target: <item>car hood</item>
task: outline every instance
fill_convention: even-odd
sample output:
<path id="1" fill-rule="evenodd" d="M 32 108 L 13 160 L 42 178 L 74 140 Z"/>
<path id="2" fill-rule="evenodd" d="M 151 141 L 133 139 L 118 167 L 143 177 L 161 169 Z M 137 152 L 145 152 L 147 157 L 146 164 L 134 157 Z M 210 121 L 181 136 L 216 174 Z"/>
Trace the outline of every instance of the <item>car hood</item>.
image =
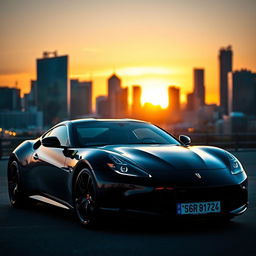
<path id="1" fill-rule="evenodd" d="M 116 153 L 126 159 L 131 161 L 151 175 L 155 183 L 159 185 L 192 186 L 219 186 L 236 184 L 237 182 L 229 170 L 227 163 L 227 159 L 223 153 L 223 150 L 209 147 L 199 147 L 193 146 L 189 147 L 172 145 L 154 145 L 150 146 L 142 145 L 134 145 L 132 146 L 108 146 L 104 148 L 110 153 Z M 200 173 L 200 178 L 196 177 L 196 173 Z"/>
<path id="2" fill-rule="evenodd" d="M 200 170 L 219 169 L 226 168 L 225 163 L 217 156 L 213 154 L 208 152 L 202 148 L 198 147 L 188 147 L 172 145 L 168 146 L 164 145 L 158 145 L 148 146 L 142 145 L 136 146 L 108 146 L 107 148 L 108 150 L 119 154 L 126 158 L 131 160 L 140 166 L 148 170 L 157 167 L 158 169 L 161 167 L 168 167 L 168 169 L 179 170 Z"/>

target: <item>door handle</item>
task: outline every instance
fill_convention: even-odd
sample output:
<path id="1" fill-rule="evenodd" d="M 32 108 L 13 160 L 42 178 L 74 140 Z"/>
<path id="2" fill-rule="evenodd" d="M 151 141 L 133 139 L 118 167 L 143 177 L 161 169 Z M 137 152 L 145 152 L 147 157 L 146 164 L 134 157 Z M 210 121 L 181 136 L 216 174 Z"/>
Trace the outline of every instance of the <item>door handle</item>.
<path id="1" fill-rule="evenodd" d="M 35 153 L 34 152 L 33 157 L 35 160 L 39 160 L 39 157 L 37 153 Z"/>

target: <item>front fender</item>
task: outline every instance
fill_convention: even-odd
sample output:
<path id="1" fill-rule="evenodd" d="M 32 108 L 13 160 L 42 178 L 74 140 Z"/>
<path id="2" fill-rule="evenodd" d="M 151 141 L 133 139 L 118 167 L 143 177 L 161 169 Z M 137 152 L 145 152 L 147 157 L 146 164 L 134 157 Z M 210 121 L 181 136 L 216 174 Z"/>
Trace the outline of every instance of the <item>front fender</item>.
<path id="1" fill-rule="evenodd" d="M 33 150 L 34 141 L 32 140 L 28 140 L 23 142 L 19 145 L 19 146 L 15 148 L 10 157 L 10 158 L 9 162 L 14 156 L 16 158 L 21 166 L 26 166 L 29 164 Z"/>
<path id="2" fill-rule="evenodd" d="M 225 150 L 217 147 L 209 146 L 195 146 L 193 147 L 198 148 L 212 155 L 213 155 L 223 162 L 227 168 L 230 168 L 230 165 L 227 155 L 228 152 Z"/>

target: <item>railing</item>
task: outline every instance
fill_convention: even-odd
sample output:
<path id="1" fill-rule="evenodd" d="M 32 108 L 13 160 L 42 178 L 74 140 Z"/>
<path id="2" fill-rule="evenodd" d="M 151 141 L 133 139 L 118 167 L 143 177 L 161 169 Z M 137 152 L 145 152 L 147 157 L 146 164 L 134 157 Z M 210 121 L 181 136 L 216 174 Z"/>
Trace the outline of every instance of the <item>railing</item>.
<path id="1" fill-rule="evenodd" d="M 184 133 L 192 138 L 192 145 L 210 145 L 233 150 L 237 151 L 241 149 L 256 149 L 256 133 L 245 133 L 228 135 L 218 134 L 202 133 L 198 134 L 192 133 Z M 32 139 L 31 137 L 0 137 L 0 159 L 3 158 L 8 157 L 13 150 L 22 142 L 25 140 Z M 175 134 L 176 138 L 179 136 Z"/>

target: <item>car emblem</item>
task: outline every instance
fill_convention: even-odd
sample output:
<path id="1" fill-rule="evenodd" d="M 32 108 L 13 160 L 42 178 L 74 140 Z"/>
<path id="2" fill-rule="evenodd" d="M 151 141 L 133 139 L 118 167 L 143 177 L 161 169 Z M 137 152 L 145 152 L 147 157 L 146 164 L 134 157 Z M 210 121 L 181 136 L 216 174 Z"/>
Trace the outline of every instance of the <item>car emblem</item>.
<path id="1" fill-rule="evenodd" d="M 195 176 L 200 179 L 202 178 L 200 174 L 201 173 L 195 173 Z"/>

